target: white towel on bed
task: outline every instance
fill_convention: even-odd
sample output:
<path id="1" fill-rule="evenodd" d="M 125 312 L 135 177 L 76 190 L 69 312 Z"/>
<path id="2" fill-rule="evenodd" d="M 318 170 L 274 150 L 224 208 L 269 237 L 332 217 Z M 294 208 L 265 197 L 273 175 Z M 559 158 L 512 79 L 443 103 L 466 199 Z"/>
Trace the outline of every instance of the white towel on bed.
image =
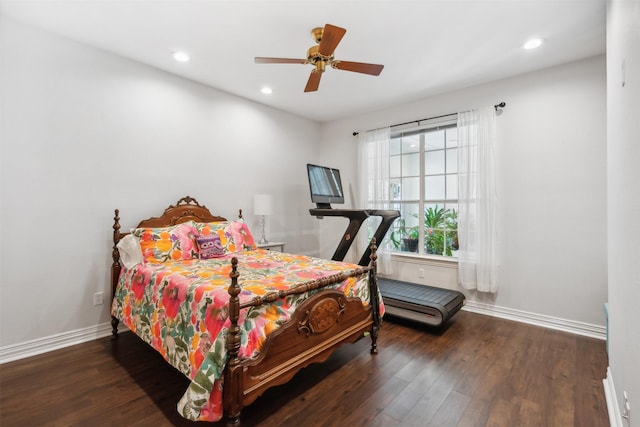
<path id="1" fill-rule="evenodd" d="M 130 268 L 137 264 L 143 263 L 143 256 L 140 244 L 138 239 L 134 235 L 129 234 L 120 240 L 116 246 L 117 246 L 120 255 L 120 259 L 126 268 Z"/>

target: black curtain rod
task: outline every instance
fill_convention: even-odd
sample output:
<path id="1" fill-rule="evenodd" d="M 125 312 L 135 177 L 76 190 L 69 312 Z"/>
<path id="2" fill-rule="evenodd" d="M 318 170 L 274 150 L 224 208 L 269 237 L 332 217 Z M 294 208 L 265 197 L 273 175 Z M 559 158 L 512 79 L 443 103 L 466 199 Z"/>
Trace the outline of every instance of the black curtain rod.
<path id="1" fill-rule="evenodd" d="M 443 115 L 417 120 L 415 120 L 403 123 L 391 125 L 390 128 L 395 127 L 401 126 L 413 123 L 418 123 L 422 121 L 430 120 L 440 118 L 451 116 L 456 114 L 458 113 L 452 113 L 450 114 Z M 500 108 L 504 108 L 507 104 L 505 102 L 501 102 L 495 105 L 494 106 L 494 107 L 496 111 Z M 353 136 L 357 136 L 360 132 L 353 132 Z"/>

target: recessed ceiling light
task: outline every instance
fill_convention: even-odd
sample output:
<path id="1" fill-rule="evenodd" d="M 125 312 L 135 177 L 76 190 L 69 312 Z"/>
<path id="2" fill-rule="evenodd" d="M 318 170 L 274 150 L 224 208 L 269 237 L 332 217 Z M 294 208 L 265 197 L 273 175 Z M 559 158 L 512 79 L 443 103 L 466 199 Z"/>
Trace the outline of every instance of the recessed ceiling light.
<path id="1" fill-rule="evenodd" d="M 264 87 L 261 89 L 261 93 L 268 95 L 272 94 L 273 91 L 272 90 L 270 87 Z"/>
<path id="2" fill-rule="evenodd" d="M 543 39 L 539 38 L 533 38 L 526 41 L 523 46 L 524 49 L 529 50 L 537 48 L 542 45 L 543 41 Z"/>
<path id="3" fill-rule="evenodd" d="M 178 61 L 179 62 L 187 62 L 190 60 L 190 56 L 185 52 L 177 51 L 178 52 L 174 52 L 173 55 L 174 60 Z"/>

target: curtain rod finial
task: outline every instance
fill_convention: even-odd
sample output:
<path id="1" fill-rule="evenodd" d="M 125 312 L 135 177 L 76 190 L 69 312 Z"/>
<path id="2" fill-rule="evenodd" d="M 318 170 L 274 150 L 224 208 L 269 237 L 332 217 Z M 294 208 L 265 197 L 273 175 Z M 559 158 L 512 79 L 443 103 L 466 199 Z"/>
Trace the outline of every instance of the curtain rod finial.
<path id="1" fill-rule="evenodd" d="M 505 102 L 501 102 L 498 104 L 494 105 L 495 110 L 496 110 L 497 112 L 498 108 L 503 108 L 507 105 L 506 104 Z"/>

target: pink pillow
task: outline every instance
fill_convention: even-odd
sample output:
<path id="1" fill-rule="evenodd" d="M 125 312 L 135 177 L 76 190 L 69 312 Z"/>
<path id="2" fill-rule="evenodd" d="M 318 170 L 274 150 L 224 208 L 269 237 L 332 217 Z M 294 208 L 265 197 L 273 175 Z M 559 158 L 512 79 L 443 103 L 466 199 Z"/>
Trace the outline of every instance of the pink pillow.
<path id="1" fill-rule="evenodd" d="M 238 252 L 256 249 L 254 239 L 247 225 L 240 221 L 226 221 L 222 222 L 196 223 L 200 236 L 206 236 L 219 235 L 221 245 L 225 253 Z"/>
<path id="2" fill-rule="evenodd" d="M 168 261 L 175 261 L 192 259 L 197 257 L 197 253 L 195 245 L 195 237 L 198 233 L 192 220 L 173 226 L 158 228 L 138 228 L 132 231 L 132 235 L 138 238 L 145 262 L 149 262 L 160 263 Z"/>

